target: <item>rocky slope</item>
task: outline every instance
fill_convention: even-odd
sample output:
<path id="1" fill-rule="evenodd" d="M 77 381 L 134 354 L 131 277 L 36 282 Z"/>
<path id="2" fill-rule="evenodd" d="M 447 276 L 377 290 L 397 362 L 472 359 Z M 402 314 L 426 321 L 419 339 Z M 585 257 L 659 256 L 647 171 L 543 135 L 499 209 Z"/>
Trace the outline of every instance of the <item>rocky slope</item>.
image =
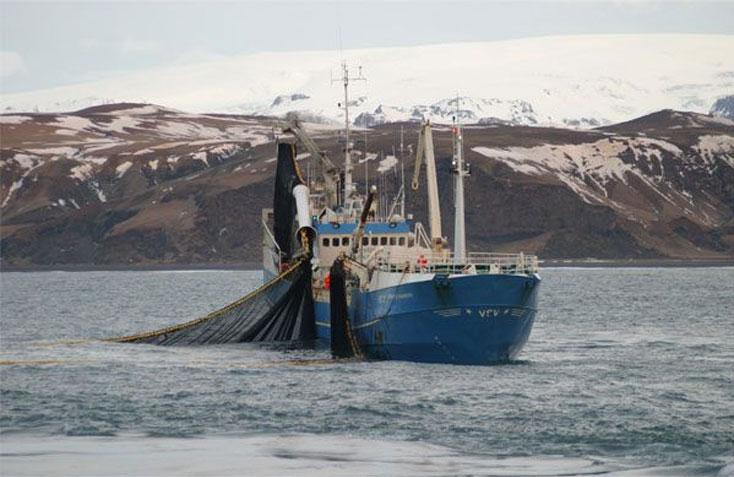
<path id="1" fill-rule="evenodd" d="M 272 203 L 276 123 L 272 119 L 233 115 L 190 114 L 148 104 L 113 104 L 66 114 L 20 114 L 0 116 L 2 147 L 0 151 L 0 246 L 3 265 L 66 264 L 222 263 L 259 261 L 260 253 L 260 209 Z M 470 250 L 533 251 L 546 258 L 734 258 L 734 121 L 699 114 L 663 111 L 629 122 L 587 131 L 480 123 L 465 128 L 466 153 L 474 172 L 467 185 L 467 225 Z M 384 190 L 396 189 L 399 178 L 399 162 L 392 156 L 399 141 L 400 124 L 385 124 L 357 132 L 366 140 L 358 157 L 357 180 L 364 184 L 365 175 Z M 435 135 L 445 222 L 452 223 L 451 184 L 448 169 L 451 141 L 449 128 L 436 126 Z M 338 131 L 331 126 L 309 124 L 309 130 L 333 159 L 339 161 Z M 408 206 L 420 221 L 425 213 L 424 189 L 408 195 Z M 415 124 L 405 124 L 407 146 L 416 142 Z M 412 172 L 412 159 L 405 157 L 406 175 Z M 300 156 L 307 170 L 308 156 Z"/>
<path id="2" fill-rule="evenodd" d="M 734 95 L 730 95 L 719 98 L 712 106 L 709 112 L 712 116 L 722 117 L 730 119 L 734 119 Z"/>

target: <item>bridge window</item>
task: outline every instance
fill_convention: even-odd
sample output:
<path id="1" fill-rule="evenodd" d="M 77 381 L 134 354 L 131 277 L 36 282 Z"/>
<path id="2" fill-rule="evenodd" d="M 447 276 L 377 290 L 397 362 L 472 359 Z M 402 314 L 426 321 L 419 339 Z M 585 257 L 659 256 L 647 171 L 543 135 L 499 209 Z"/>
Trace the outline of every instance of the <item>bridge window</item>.
<path id="1" fill-rule="evenodd" d="M 382 236 L 381 238 L 380 236 L 380 245 L 387 245 L 388 241 L 386 236 Z"/>
<path id="2" fill-rule="evenodd" d="M 373 246 L 377 246 L 378 244 L 378 237 L 373 236 L 372 238 L 371 236 L 371 245 Z"/>
<path id="3" fill-rule="evenodd" d="M 362 240 L 362 245 L 365 246 L 369 245 L 369 238 L 367 237 L 363 237 Z"/>
<path id="4" fill-rule="evenodd" d="M 329 238 L 323 238 L 322 241 L 322 246 L 327 247 L 329 246 Z"/>
<path id="5" fill-rule="evenodd" d="M 332 239 L 332 246 L 338 247 L 339 245 L 339 239 L 340 238 L 336 237 Z"/>
<path id="6" fill-rule="evenodd" d="M 392 236 L 389 240 L 391 246 L 397 245 L 397 237 Z"/>
<path id="7" fill-rule="evenodd" d="M 400 246 L 404 246 L 405 244 L 405 238 L 406 237 L 403 236 L 399 237 L 398 242 Z"/>
<path id="8" fill-rule="evenodd" d="M 343 237 L 342 240 L 342 245 L 344 246 L 348 246 L 350 242 L 350 238 L 348 237 Z"/>
<path id="9" fill-rule="evenodd" d="M 409 248 L 414 246 L 415 244 L 415 240 L 414 236 L 409 236 L 408 239 L 408 246 Z"/>

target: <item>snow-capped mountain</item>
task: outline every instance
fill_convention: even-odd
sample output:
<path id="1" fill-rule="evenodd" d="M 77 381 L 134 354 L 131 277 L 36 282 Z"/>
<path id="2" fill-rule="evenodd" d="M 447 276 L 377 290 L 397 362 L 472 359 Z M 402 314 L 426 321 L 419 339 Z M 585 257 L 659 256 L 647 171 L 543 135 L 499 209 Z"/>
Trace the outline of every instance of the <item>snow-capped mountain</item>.
<path id="1" fill-rule="evenodd" d="M 460 97 L 451 99 L 445 99 L 430 105 L 415 105 L 409 109 L 380 105 L 373 113 L 363 112 L 355 118 L 355 125 L 366 127 L 395 122 L 399 122 L 429 120 L 434 123 L 450 123 L 455 120 L 461 123 L 528 125 L 537 125 L 540 121 L 531 104 L 525 101 L 517 100 L 504 101 L 499 99 L 475 99 L 467 97 Z"/>
<path id="2" fill-rule="evenodd" d="M 364 125 L 425 118 L 447 123 L 456 113 L 455 97 L 460 96 L 459 117 L 468 122 L 589 127 L 623 121 L 665 108 L 706 113 L 717 100 L 734 92 L 734 35 L 594 35 L 527 38 L 518 40 L 343 51 L 355 76 L 359 64 L 367 81 L 351 82 L 351 117 Z M 152 102 L 188 111 L 285 116 L 295 112 L 314 121 L 339 121 L 344 116 L 338 105 L 344 98 L 339 82 L 331 81 L 339 76 L 339 53 L 332 51 L 300 51 L 240 55 L 201 63 L 163 67 L 82 84 L 21 93 L 0 95 L 0 107 L 4 112 L 65 111 L 116 101 Z"/>

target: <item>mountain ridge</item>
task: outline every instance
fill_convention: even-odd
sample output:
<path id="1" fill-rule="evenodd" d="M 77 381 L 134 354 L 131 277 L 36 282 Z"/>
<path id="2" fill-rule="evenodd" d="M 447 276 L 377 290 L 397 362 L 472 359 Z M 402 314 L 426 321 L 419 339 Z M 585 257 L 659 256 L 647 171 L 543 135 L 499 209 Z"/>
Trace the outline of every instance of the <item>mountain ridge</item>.
<path id="1" fill-rule="evenodd" d="M 273 118 L 215 114 L 192 114 L 160 106 L 130 103 L 95 107 L 68 114 L 0 115 L 3 142 L 0 151 L 0 262 L 3 266 L 167 264 L 219 264 L 255 262 L 260 255 L 260 209 L 271 205 L 278 121 Z M 467 181 L 467 235 L 469 250 L 522 251 L 550 259 L 731 259 L 734 255 L 734 121 L 705 115 L 664 110 L 623 123 L 590 130 L 504 125 L 465 125 L 466 156 L 474 175 Z M 399 176 L 393 147 L 399 143 L 400 124 L 384 124 L 358 131 L 367 141 L 356 153 L 355 177 L 363 189 L 367 170 L 372 184 L 378 178 L 385 193 L 397 193 Z M 451 182 L 447 164 L 451 153 L 451 134 L 448 126 L 434 125 L 443 218 L 452 223 Z M 338 128 L 321 124 L 307 124 L 310 133 L 335 162 L 341 162 Z M 408 194 L 408 208 L 424 223 L 427 211 L 422 191 Z M 407 149 L 405 169 L 410 172 L 417 130 L 410 122 L 404 126 Z"/>

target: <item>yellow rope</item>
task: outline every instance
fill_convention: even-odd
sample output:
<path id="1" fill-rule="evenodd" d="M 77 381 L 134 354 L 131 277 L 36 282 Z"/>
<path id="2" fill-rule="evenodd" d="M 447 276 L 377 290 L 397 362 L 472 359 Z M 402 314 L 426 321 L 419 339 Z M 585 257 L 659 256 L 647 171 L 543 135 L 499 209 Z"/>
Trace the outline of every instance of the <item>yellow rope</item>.
<path id="1" fill-rule="evenodd" d="M 303 184 L 307 184 L 308 183 L 304 180 L 303 175 L 297 160 L 296 148 L 295 143 L 291 143 L 291 148 L 293 160 L 294 167 L 297 175 L 302 185 Z"/>

